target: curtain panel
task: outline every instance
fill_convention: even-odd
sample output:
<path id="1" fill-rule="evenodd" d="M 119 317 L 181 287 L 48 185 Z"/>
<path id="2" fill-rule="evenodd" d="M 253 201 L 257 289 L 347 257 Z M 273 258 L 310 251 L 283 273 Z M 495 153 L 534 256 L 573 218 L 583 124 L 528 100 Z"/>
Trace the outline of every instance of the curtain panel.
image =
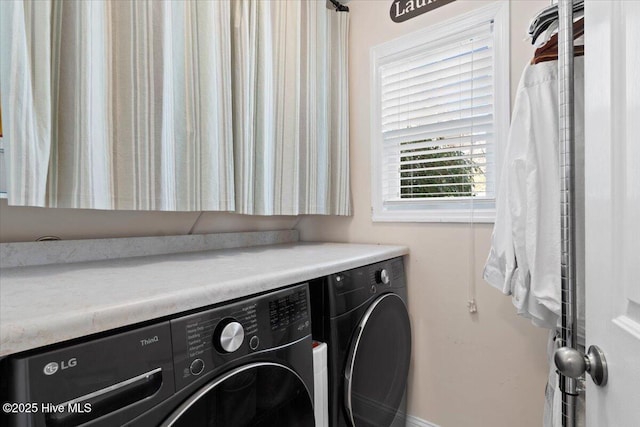
<path id="1" fill-rule="evenodd" d="M 2 3 L 3 27 L 7 29 L 13 43 L 9 53 L 3 53 L 3 94 L 7 92 L 7 152 L 9 157 L 8 196 L 9 204 L 53 207 L 144 210 L 234 210 L 231 102 L 230 26 L 228 2 L 152 2 L 135 1 L 47 1 Z"/>
<path id="2" fill-rule="evenodd" d="M 234 0 L 232 12 L 232 48 L 234 117 L 246 118 L 234 121 L 234 143 L 236 187 L 236 208 L 238 212 L 266 215 L 276 214 L 293 215 L 307 213 L 349 215 L 350 211 L 349 183 L 347 54 L 348 14 L 328 11 L 324 1 L 304 1 L 274 0 L 270 1 Z"/>
<path id="3" fill-rule="evenodd" d="M 2 1 L 0 7 L 0 65 L 6 153 L 8 160 L 8 197 L 10 205 L 103 209 L 191 211 L 233 211 L 246 214 L 350 214 L 348 163 L 347 44 L 348 14 L 331 12 L 321 1 L 254 1 L 250 0 L 156 1 L 131 0 L 43 1 Z"/>

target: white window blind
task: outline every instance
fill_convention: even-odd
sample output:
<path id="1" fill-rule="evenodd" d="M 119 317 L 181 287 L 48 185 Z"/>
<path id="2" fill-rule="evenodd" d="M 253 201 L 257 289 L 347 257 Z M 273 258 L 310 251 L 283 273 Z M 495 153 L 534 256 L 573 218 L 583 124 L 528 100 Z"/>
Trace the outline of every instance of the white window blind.
<path id="1" fill-rule="evenodd" d="M 496 93 L 495 18 L 487 18 L 485 13 L 481 19 L 469 20 L 467 26 L 440 37 L 425 37 L 426 41 L 388 55 L 379 57 L 374 66 L 377 105 L 375 110 L 379 143 L 376 170 L 380 184 L 378 189 L 379 210 L 396 211 L 435 209 L 454 209 L 493 208 L 496 189 L 496 125 Z"/>

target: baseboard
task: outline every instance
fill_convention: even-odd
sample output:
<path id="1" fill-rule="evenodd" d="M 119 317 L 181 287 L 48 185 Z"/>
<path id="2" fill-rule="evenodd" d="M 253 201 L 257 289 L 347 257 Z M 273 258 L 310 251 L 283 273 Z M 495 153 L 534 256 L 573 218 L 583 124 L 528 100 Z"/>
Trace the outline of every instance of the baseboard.
<path id="1" fill-rule="evenodd" d="M 409 415 L 407 415 L 406 418 L 406 427 L 440 427 L 437 425 L 421 419 L 417 417 Z"/>

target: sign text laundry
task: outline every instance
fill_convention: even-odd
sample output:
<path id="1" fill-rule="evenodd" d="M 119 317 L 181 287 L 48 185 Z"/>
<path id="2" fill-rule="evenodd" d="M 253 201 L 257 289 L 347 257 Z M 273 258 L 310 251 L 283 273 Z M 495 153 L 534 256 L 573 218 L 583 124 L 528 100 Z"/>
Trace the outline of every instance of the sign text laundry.
<path id="1" fill-rule="evenodd" d="M 393 21 L 399 23 L 407 20 L 452 2 L 456 0 L 393 0 L 390 10 L 390 16 Z"/>

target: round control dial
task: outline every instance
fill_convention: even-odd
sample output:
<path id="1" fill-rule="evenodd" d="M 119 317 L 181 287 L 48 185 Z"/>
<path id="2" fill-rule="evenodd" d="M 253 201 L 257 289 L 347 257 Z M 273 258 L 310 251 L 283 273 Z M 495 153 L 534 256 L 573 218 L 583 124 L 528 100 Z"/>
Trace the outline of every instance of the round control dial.
<path id="1" fill-rule="evenodd" d="M 259 340 L 258 336 L 254 336 L 250 339 L 249 344 L 249 345 L 252 350 L 256 350 L 258 348 L 259 344 Z"/>
<path id="2" fill-rule="evenodd" d="M 219 345 L 224 352 L 231 353 L 236 351 L 242 344 L 244 340 L 244 330 L 242 326 L 239 322 L 235 321 L 229 321 L 221 330 L 219 334 Z"/>
<path id="3" fill-rule="evenodd" d="M 381 284 L 388 285 L 390 282 L 390 278 L 388 273 L 386 269 L 382 269 L 376 272 L 376 282 Z"/>
<path id="4" fill-rule="evenodd" d="M 194 359 L 190 365 L 190 370 L 191 374 L 195 376 L 200 375 L 203 371 L 205 367 L 204 361 L 200 359 Z"/>

